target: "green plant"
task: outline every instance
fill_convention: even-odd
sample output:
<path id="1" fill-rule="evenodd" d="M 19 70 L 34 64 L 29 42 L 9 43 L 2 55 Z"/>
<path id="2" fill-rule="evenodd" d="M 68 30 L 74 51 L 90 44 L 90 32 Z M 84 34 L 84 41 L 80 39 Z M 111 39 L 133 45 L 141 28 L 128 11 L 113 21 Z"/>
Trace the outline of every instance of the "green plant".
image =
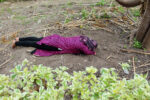
<path id="1" fill-rule="evenodd" d="M 3 2 L 7 0 L 5 0 L 0 0 L 0 2 Z"/>
<path id="2" fill-rule="evenodd" d="M 111 18 L 110 14 L 109 16 L 107 12 L 103 12 L 105 13 L 99 17 L 104 18 Z"/>
<path id="3" fill-rule="evenodd" d="M 73 19 L 75 15 L 70 14 L 67 12 L 63 12 L 64 17 L 65 15 L 65 19 L 64 23 L 68 23 L 69 22 L 73 20 L 71 19 Z"/>
<path id="4" fill-rule="evenodd" d="M 73 72 L 73 74 L 69 74 L 66 70 L 69 69 L 63 66 L 60 67 L 55 69 L 51 69 L 50 67 L 46 67 L 42 65 L 32 65 L 26 60 L 21 63 L 23 64 L 17 65 L 11 72 L 13 73 L 9 76 L 4 75 L 0 75 L 0 99 L 3 100 L 64 100 L 65 96 L 70 96 L 71 99 L 76 100 L 149 100 L 150 96 L 150 86 L 147 80 L 146 81 L 146 76 L 135 74 L 133 79 L 128 80 L 119 78 L 119 77 L 113 68 L 108 69 L 103 67 L 100 71 L 100 77 L 97 77 L 95 73 L 99 74 L 96 68 L 92 67 L 87 67 L 85 71 Z"/>
<path id="5" fill-rule="evenodd" d="M 82 9 L 81 13 L 82 19 L 87 19 L 89 17 L 89 13 L 86 9 Z"/>
<path id="6" fill-rule="evenodd" d="M 28 17 L 21 15 L 18 15 L 14 16 L 14 19 L 21 20 L 22 21 L 26 19 Z"/>
<path id="7" fill-rule="evenodd" d="M 136 38 L 134 38 L 133 45 L 133 47 L 141 49 L 142 47 L 142 43 L 136 40 Z"/>
<path id="8" fill-rule="evenodd" d="M 133 16 L 138 17 L 140 16 L 140 10 L 138 9 L 135 9 L 131 10 L 131 11 L 133 15 Z"/>
<path id="9" fill-rule="evenodd" d="M 38 16 L 34 16 L 33 19 L 34 21 L 39 23 L 40 20 L 41 22 L 41 20 L 46 18 L 48 16 L 46 15 L 36 15 Z"/>
<path id="10" fill-rule="evenodd" d="M 98 2 L 97 1 L 96 6 L 103 6 L 107 3 L 106 0 L 100 0 L 100 2 Z"/>
<path id="11" fill-rule="evenodd" d="M 69 2 L 71 1 L 67 2 L 68 7 L 69 6 L 71 6 L 75 3 L 73 2 Z"/>
<path id="12" fill-rule="evenodd" d="M 121 66 L 124 72 L 124 73 L 129 74 L 130 65 L 127 63 L 120 63 Z"/>
<path id="13" fill-rule="evenodd" d="M 67 23 L 71 21 L 73 19 L 69 18 L 66 18 L 65 21 L 65 23 Z"/>
<path id="14" fill-rule="evenodd" d="M 123 45 L 125 46 L 122 48 L 127 49 L 127 45 Z"/>
<path id="15" fill-rule="evenodd" d="M 118 11 L 122 13 L 125 13 L 125 9 L 121 6 L 120 6 L 116 8 L 118 9 Z"/>

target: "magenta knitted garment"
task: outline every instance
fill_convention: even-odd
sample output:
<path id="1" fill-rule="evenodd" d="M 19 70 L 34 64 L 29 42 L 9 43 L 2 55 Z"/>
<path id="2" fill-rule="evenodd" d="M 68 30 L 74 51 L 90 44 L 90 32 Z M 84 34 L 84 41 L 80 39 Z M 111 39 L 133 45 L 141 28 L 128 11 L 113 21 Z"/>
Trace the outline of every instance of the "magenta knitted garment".
<path id="1" fill-rule="evenodd" d="M 36 43 L 40 45 L 42 45 L 43 44 L 56 47 L 59 48 L 63 49 L 60 51 L 50 51 L 38 49 L 35 51 L 34 55 L 41 56 L 49 56 L 59 54 L 80 54 L 82 52 L 87 55 L 93 55 L 96 53 L 93 51 L 89 50 L 87 46 L 83 44 L 80 40 L 80 36 L 70 37 L 64 37 L 57 34 L 56 34 L 49 36 L 45 37 L 41 40 Z"/>

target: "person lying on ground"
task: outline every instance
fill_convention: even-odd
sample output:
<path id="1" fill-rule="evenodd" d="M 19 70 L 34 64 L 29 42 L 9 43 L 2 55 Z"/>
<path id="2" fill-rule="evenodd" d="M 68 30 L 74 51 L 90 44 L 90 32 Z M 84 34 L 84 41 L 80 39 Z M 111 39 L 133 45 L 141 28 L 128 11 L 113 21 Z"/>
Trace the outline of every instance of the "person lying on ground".
<path id="1" fill-rule="evenodd" d="M 94 55 L 97 53 L 94 51 L 97 47 L 97 42 L 94 40 L 93 40 L 86 36 L 80 36 L 68 37 L 64 37 L 57 34 L 54 34 L 49 36 L 37 38 L 38 37 L 29 37 L 21 38 L 17 37 L 13 42 L 12 48 L 14 48 L 17 46 L 29 47 L 32 47 L 37 48 L 30 53 L 37 56 L 49 56 L 57 54 L 81 54 L 90 55 Z"/>

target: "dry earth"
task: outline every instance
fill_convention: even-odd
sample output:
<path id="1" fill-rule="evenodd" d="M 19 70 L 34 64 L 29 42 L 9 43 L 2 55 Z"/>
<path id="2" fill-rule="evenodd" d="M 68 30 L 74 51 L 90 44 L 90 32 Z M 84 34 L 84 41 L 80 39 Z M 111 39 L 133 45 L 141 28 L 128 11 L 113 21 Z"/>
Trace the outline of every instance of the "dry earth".
<path id="1" fill-rule="evenodd" d="M 135 57 L 135 67 L 148 62 L 150 57 L 147 55 L 142 55 L 133 53 L 129 53 L 121 52 L 120 49 L 127 45 L 128 47 L 127 40 L 127 36 L 130 34 L 121 34 L 122 30 L 118 26 L 113 24 L 109 24 L 110 29 L 114 29 L 114 33 L 109 32 L 105 30 L 99 28 L 91 29 L 89 25 L 89 27 L 82 28 L 78 26 L 78 25 L 74 27 L 70 25 L 69 27 L 64 24 L 65 17 L 64 12 L 69 12 L 70 14 L 74 12 L 80 12 L 84 8 L 91 8 L 90 4 L 95 4 L 98 0 L 81 0 L 75 1 L 73 0 L 68 2 L 67 0 L 57 0 L 53 1 L 43 0 L 36 1 L 16 2 L 15 3 L 5 2 L 0 4 L 1 8 L 0 9 L 0 34 L 1 38 L 0 51 L 0 74 L 9 74 L 11 69 L 17 64 L 19 64 L 26 58 L 34 64 L 42 64 L 49 67 L 55 68 L 59 66 L 64 66 L 68 67 L 70 72 L 75 71 L 83 70 L 89 66 L 93 66 L 99 69 L 103 67 L 108 68 L 112 67 L 116 68 L 120 75 L 127 77 L 131 77 L 133 75 L 133 71 L 130 71 L 130 75 L 124 74 L 119 63 L 126 62 L 130 63 L 132 65 L 132 58 Z M 12 40 L 16 37 L 16 35 L 21 37 L 26 36 L 35 36 L 39 37 L 53 34 L 54 32 L 63 36 L 67 36 L 86 35 L 97 41 L 99 45 L 96 51 L 96 55 L 72 55 L 70 54 L 56 55 L 48 57 L 36 57 L 27 53 L 27 50 L 32 50 L 33 48 L 18 47 L 14 49 L 11 48 L 11 44 Z M 144 66 L 141 68 L 137 68 L 136 71 L 138 73 L 147 72 L 148 66 Z M 74 19 L 76 23 L 77 19 Z M 131 70 L 133 70 L 132 66 Z"/>

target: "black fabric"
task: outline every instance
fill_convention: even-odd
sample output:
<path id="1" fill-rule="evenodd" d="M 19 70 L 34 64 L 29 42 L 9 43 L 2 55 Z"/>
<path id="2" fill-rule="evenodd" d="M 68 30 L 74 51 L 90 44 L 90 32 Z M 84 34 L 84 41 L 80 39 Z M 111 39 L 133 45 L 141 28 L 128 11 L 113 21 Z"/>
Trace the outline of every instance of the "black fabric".
<path id="1" fill-rule="evenodd" d="M 36 43 L 42 39 L 42 38 L 31 37 L 27 37 L 25 38 L 19 38 L 19 41 L 15 43 L 17 47 L 18 46 L 31 47 L 33 47 L 37 49 L 39 49 L 51 51 L 60 51 L 57 47 L 45 45 L 46 44 L 39 45 Z"/>
<path id="2" fill-rule="evenodd" d="M 36 49 L 32 51 L 31 50 L 31 54 L 34 54 L 36 51 Z"/>
<path id="3" fill-rule="evenodd" d="M 24 38 L 19 38 L 19 41 L 40 41 L 43 37 L 38 38 L 36 37 L 26 37 Z"/>

